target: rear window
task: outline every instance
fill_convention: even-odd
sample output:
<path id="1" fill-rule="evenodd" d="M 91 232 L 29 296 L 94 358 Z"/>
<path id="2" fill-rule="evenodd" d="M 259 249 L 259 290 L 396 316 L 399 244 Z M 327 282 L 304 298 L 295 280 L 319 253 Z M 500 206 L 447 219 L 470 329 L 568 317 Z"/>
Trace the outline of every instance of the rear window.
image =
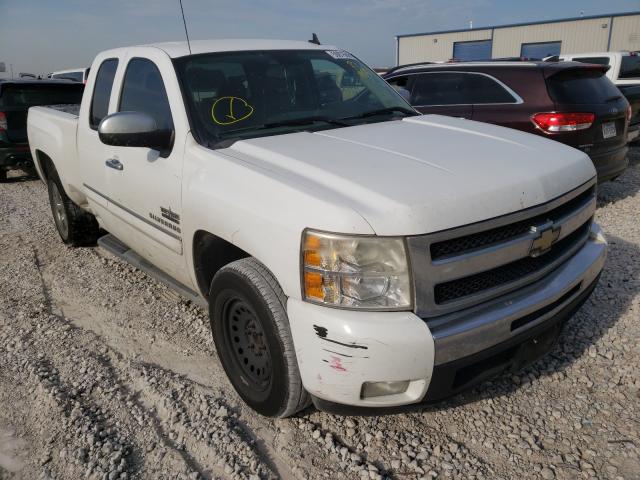
<path id="1" fill-rule="evenodd" d="M 558 73 L 547 79 L 547 84 L 550 96 L 555 103 L 575 104 L 591 104 L 604 103 L 614 98 L 620 97 L 621 93 L 601 70 L 571 70 Z"/>
<path id="2" fill-rule="evenodd" d="M 618 78 L 623 79 L 640 79 L 640 56 L 634 55 L 627 56 L 623 56 L 619 76 Z"/>
<path id="3" fill-rule="evenodd" d="M 54 85 L 42 85 L 4 85 L 2 88 L 2 95 L 1 99 L 4 106 L 25 107 L 43 105 L 68 104 L 80 104 L 84 85 L 80 84 Z"/>

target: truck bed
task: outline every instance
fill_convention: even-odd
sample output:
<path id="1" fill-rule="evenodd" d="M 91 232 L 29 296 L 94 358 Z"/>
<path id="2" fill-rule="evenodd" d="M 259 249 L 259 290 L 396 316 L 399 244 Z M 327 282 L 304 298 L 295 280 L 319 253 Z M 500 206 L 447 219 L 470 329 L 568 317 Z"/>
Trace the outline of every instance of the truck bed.
<path id="1" fill-rule="evenodd" d="M 78 116 L 80 108 L 80 104 L 66 104 L 64 105 L 38 106 L 29 108 L 27 120 L 27 129 L 29 144 L 36 168 L 41 178 L 46 180 L 42 170 L 42 161 L 46 158 L 51 159 L 54 163 L 63 186 L 68 196 L 78 205 L 82 205 L 87 202 L 83 195 L 77 153 L 77 138 Z"/>
<path id="2" fill-rule="evenodd" d="M 52 105 L 41 107 L 44 108 L 48 108 L 56 110 L 73 115 L 77 118 L 79 116 L 80 104 L 61 104 L 57 105 Z"/>

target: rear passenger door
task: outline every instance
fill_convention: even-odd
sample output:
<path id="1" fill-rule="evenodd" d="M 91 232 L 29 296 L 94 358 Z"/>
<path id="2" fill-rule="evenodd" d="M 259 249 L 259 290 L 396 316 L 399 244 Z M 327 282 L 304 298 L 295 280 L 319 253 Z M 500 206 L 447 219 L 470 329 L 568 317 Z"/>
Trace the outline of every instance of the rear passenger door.
<path id="1" fill-rule="evenodd" d="M 422 113 L 427 114 L 437 114 L 467 118 L 472 118 L 472 103 L 469 99 L 469 93 L 466 82 L 466 74 L 457 72 L 430 72 L 426 73 L 415 74 L 412 82 L 410 102 L 412 106 Z"/>
<path id="2" fill-rule="evenodd" d="M 108 210 L 108 198 L 107 175 L 104 166 L 104 161 L 108 156 L 111 148 L 101 142 L 98 135 L 98 127 L 102 119 L 110 113 L 110 104 L 114 82 L 120 62 L 119 58 L 96 58 L 96 64 L 98 64 L 96 77 L 88 83 L 81 107 L 78 123 L 78 131 L 77 140 L 80 169 L 83 181 L 83 187 L 93 214 L 99 219 L 102 227 L 111 230 L 114 222 Z"/>
<path id="3" fill-rule="evenodd" d="M 466 78 L 469 100 L 473 106 L 473 120 L 515 128 L 519 128 L 518 122 L 524 118 L 525 122 L 529 122 L 528 115 L 523 113 L 523 99 L 513 90 L 493 75 L 477 72 L 468 72 Z"/>

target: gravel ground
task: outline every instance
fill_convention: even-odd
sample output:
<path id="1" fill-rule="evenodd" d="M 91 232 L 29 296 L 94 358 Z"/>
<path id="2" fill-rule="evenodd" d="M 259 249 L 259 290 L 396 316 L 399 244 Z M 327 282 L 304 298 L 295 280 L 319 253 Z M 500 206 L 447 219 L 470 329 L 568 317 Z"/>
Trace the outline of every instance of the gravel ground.
<path id="1" fill-rule="evenodd" d="M 553 353 L 517 375 L 505 375 L 447 403 L 417 413 L 376 417 L 337 417 L 310 409 L 293 418 L 275 421 L 259 417 L 242 404 L 225 377 L 214 351 L 206 314 L 140 272 L 96 248 L 69 249 L 60 242 L 51 219 L 44 186 L 38 181 L 16 178 L 0 186 L 0 479 L 138 479 L 449 478 L 640 479 L 640 314 L 640 148 L 631 152 L 632 165 L 621 178 L 600 188 L 597 218 L 607 233 L 611 248 L 607 265 L 594 295 L 569 323 Z"/>

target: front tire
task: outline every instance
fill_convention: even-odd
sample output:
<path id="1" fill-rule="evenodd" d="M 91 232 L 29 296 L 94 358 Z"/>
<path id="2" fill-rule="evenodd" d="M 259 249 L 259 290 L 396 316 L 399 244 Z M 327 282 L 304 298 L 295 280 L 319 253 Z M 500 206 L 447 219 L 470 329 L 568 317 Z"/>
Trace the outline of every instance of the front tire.
<path id="1" fill-rule="evenodd" d="M 209 300 L 210 318 L 214 341 L 219 357 L 227 375 L 235 389 L 245 402 L 257 412 L 265 416 L 283 418 L 294 414 L 310 404 L 310 398 L 302 385 L 285 308 L 286 296 L 269 270 L 254 258 L 246 258 L 230 263 L 217 272 L 211 284 Z"/>
<path id="2" fill-rule="evenodd" d="M 48 173 L 47 181 L 50 204 L 56 228 L 60 236 L 64 243 L 73 246 L 81 246 L 94 245 L 99 235 L 99 228 L 98 223 L 94 216 L 78 207 L 66 194 L 56 171 L 53 167 Z"/>

